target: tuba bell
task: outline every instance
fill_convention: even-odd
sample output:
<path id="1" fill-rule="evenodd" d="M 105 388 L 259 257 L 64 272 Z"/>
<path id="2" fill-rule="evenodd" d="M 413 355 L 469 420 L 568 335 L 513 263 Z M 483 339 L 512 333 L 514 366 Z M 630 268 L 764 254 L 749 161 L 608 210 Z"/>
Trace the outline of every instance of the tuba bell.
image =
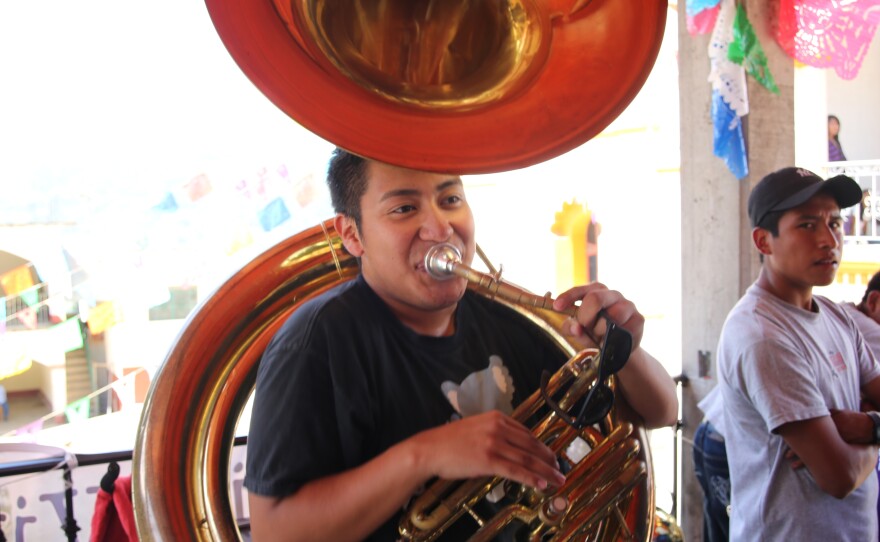
<path id="1" fill-rule="evenodd" d="M 648 76 L 661 43 L 668 3 L 660 0 L 248 0 L 206 0 L 207 9 L 223 42 L 244 73 L 280 109 L 313 133 L 356 154 L 404 167 L 463 174 L 502 171 L 532 165 L 568 151 L 599 133 L 628 105 Z M 236 425 L 254 387 L 260 356 L 275 332 L 304 302 L 358 275 L 357 261 L 346 254 L 330 220 L 276 244 L 229 278 L 191 314 L 154 379 L 143 408 L 133 459 L 133 501 L 139 538 L 148 541 L 224 541 L 242 539 L 230 503 L 228 468 Z M 654 488 L 647 432 L 624 402 L 619 402 L 597 423 L 576 430 L 551 416 L 537 419 L 532 429 L 572 465 L 571 482 L 551 496 L 517 487 L 517 503 L 495 518 L 473 518 L 471 504 L 507 482 L 498 479 L 434 483 L 405 514 L 400 533 L 409 540 L 433 540 L 448 522 L 464 517 L 487 526 L 475 540 L 488 540 L 507 523 L 518 521 L 534 527 L 533 539 L 650 540 L 654 518 Z M 499 294 L 497 281 L 488 288 L 472 281 L 469 287 L 507 305 L 545 332 L 571 359 L 550 381 L 548 391 L 566 408 L 597 380 L 597 350 L 580 350 L 559 332 L 565 317 L 534 303 L 514 302 Z M 543 403 L 534 397 L 517 410 L 522 419 L 534 418 Z M 578 460 L 568 455 L 574 441 L 587 451 Z"/>

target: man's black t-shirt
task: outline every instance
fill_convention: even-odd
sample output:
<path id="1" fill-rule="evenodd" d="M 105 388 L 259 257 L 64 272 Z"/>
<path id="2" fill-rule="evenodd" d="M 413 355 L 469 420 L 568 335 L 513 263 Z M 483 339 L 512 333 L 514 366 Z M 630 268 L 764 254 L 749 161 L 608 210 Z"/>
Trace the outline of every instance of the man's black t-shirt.
<path id="1" fill-rule="evenodd" d="M 508 413 L 538 388 L 543 370 L 556 371 L 566 357 L 540 329 L 509 308 L 468 291 L 457 308 L 455 333 L 448 337 L 424 337 L 405 327 L 360 276 L 306 303 L 292 315 L 268 345 L 259 367 L 248 443 L 245 487 L 256 494 L 279 497 L 290 495 L 306 482 L 356 467 L 417 432 L 472 414 L 495 409 Z M 398 513 L 369 540 L 397 540 Z"/>

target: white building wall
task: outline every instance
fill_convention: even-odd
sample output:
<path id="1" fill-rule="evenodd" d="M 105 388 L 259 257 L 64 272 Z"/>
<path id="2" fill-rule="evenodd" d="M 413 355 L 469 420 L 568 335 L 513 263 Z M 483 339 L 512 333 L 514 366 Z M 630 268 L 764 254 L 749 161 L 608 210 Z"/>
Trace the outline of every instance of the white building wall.
<path id="1" fill-rule="evenodd" d="M 848 160 L 861 160 L 880 159 L 880 38 L 875 35 L 856 78 L 849 80 L 842 79 L 832 70 L 826 70 L 828 114 L 835 114 L 841 121 L 840 141 Z"/>

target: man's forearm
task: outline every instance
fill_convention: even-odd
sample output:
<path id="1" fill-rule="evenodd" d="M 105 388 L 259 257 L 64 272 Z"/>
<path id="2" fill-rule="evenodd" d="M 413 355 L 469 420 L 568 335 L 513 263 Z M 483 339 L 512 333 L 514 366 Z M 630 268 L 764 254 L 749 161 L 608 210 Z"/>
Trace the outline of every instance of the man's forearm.
<path id="1" fill-rule="evenodd" d="M 400 446 L 389 450 L 364 465 L 342 473 L 310 482 L 294 494 L 280 500 L 257 496 L 250 498 L 252 534 L 255 541 L 331 541 L 362 540 L 386 521 L 404 505 L 422 481 L 413 477 L 414 471 L 404 450 Z"/>
<path id="2" fill-rule="evenodd" d="M 874 443 L 874 424 L 870 417 L 866 413 L 848 410 L 831 410 L 831 418 L 835 425 L 839 434 L 844 441 L 851 444 L 860 444 L 864 445 Z"/>
<path id="3" fill-rule="evenodd" d="M 644 419 L 647 429 L 670 426 L 676 422 L 678 415 L 678 403 L 675 384 L 671 377 L 663 366 L 650 354 L 640 347 L 633 351 L 627 363 L 618 373 L 618 382 L 624 397 L 632 408 Z"/>

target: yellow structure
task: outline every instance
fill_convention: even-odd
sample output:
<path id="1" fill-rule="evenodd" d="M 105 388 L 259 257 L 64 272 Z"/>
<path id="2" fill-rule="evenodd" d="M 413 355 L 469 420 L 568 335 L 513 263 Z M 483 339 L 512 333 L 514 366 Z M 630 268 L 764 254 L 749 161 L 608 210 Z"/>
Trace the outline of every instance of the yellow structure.
<path id="1" fill-rule="evenodd" d="M 556 251 L 557 286 L 561 291 L 575 284 L 586 284 L 597 280 L 598 256 L 598 249 L 597 240 L 600 230 L 600 225 L 592 221 L 592 214 L 588 207 L 573 200 L 571 203 L 563 202 L 561 211 L 555 214 L 555 221 L 551 228 L 552 233 L 562 238 L 557 244 Z"/>

